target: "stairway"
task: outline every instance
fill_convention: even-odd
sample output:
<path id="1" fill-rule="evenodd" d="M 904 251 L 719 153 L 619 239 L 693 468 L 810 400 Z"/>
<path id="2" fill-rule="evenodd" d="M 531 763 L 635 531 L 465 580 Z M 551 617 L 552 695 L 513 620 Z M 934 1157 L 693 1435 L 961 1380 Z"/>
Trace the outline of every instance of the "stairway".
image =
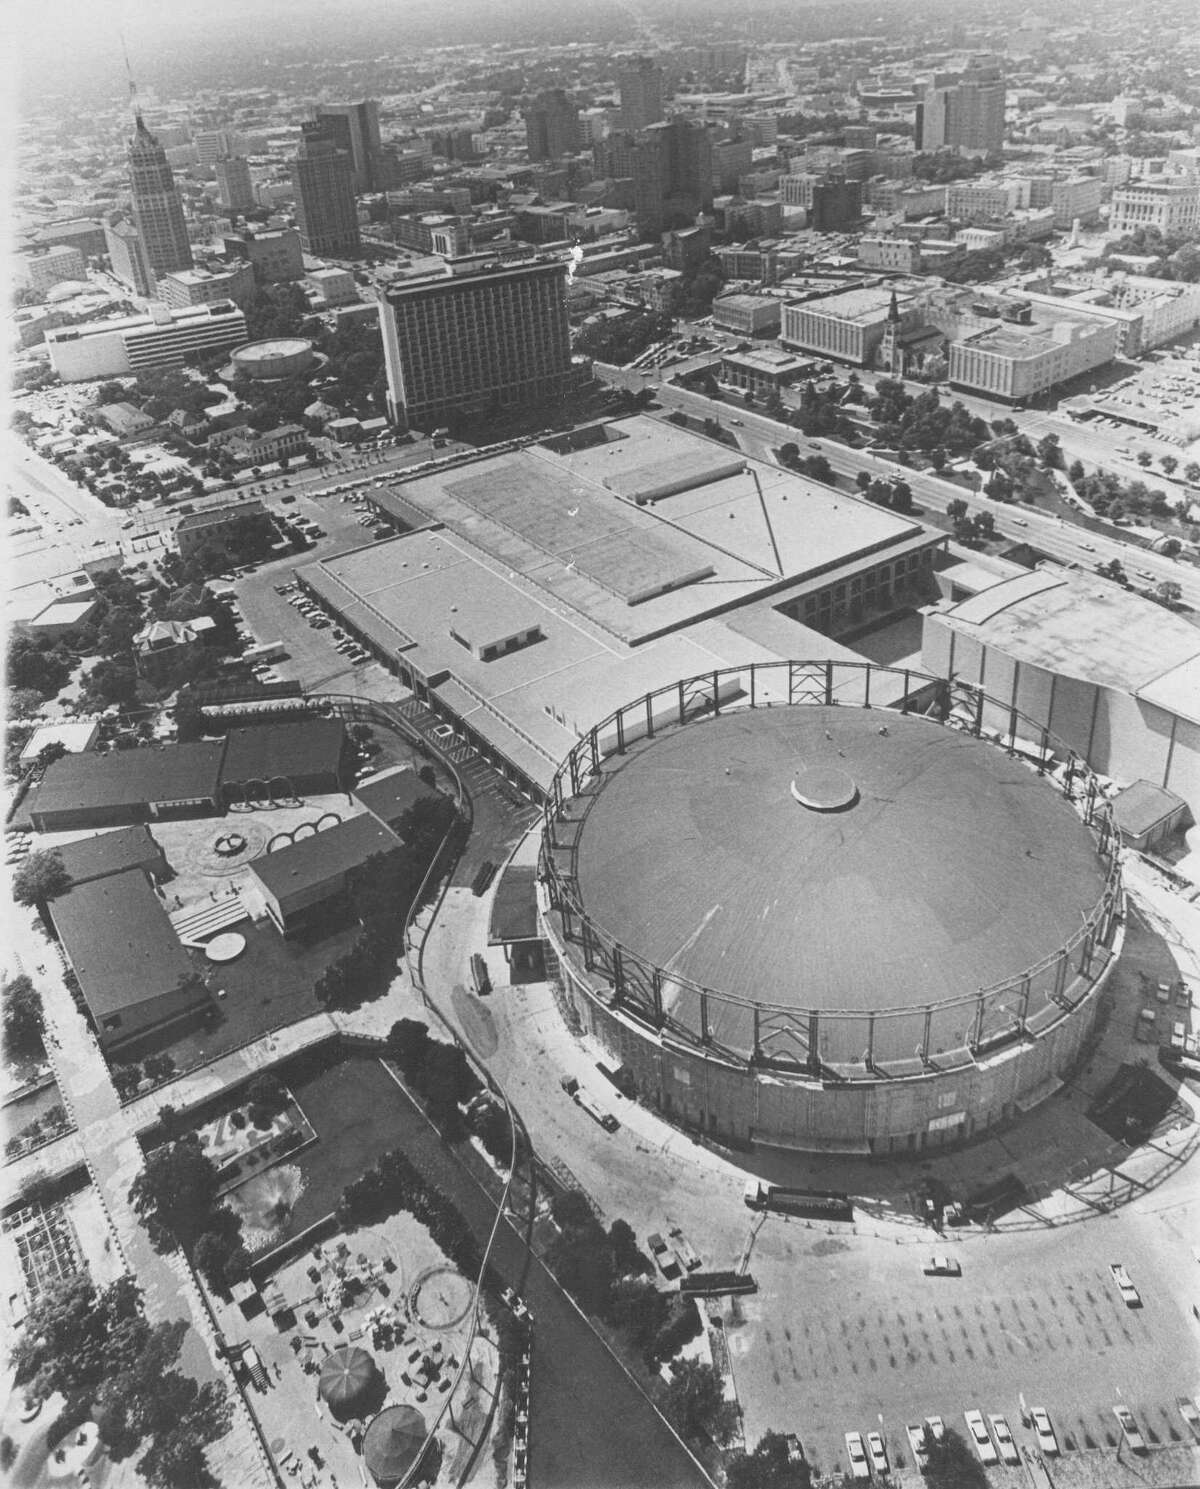
<path id="1" fill-rule="evenodd" d="M 193 907 L 170 914 L 171 924 L 183 945 L 200 948 L 217 933 L 249 918 L 249 912 L 238 893 L 198 908 Z"/>

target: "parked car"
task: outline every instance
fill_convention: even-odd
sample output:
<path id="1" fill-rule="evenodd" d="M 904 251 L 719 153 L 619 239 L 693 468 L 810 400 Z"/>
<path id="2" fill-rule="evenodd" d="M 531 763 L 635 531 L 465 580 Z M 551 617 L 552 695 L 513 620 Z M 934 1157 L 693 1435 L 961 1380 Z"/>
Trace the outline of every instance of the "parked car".
<path id="1" fill-rule="evenodd" d="M 928 1453 L 925 1437 L 925 1429 L 923 1424 L 908 1424 L 905 1429 L 913 1459 L 918 1469 L 923 1472 L 928 1462 Z"/>
<path id="2" fill-rule="evenodd" d="M 886 1476 L 889 1471 L 889 1466 L 885 1444 L 880 1433 L 872 1430 L 867 1437 L 867 1445 L 873 1471 L 879 1476 Z"/>
<path id="3" fill-rule="evenodd" d="M 926 1275 L 961 1276 L 961 1264 L 957 1261 L 944 1254 L 934 1254 L 927 1259 L 923 1269 Z"/>
<path id="4" fill-rule="evenodd" d="M 972 1443 L 982 1463 L 992 1465 L 999 1461 L 999 1456 L 993 1443 L 982 1414 L 978 1409 L 964 1411 L 964 1417 Z"/>
<path id="5" fill-rule="evenodd" d="M 1012 1436 L 1011 1431 L 1004 1416 L 999 1414 L 991 1414 L 989 1419 L 993 1436 L 1001 1457 L 1006 1464 L 1020 1464 L 1020 1454 Z"/>
<path id="6" fill-rule="evenodd" d="M 1110 1264 L 1110 1271 L 1114 1281 L 1126 1306 L 1130 1308 L 1139 1308 L 1143 1305 L 1139 1293 L 1121 1264 Z"/>
<path id="7" fill-rule="evenodd" d="M 855 1431 L 845 1433 L 845 1442 L 849 1460 L 851 1476 L 855 1479 L 870 1479 L 870 1472 L 866 1451 L 861 1434 Z"/>
<path id="8" fill-rule="evenodd" d="M 1132 1414 L 1124 1404 L 1118 1404 L 1111 1409 L 1131 1450 L 1138 1453 L 1143 1453 L 1147 1451 L 1145 1441 Z"/>
<path id="9" fill-rule="evenodd" d="M 944 1440 L 946 1431 L 943 1419 L 936 1415 L 925 1418 L 924 1425 L 928 1430 L 934 1441 L 939 1443 Z"/>
<path id="10" fill-rule="evenodd" d="M 1030 1410 L 1033 1428 L 1036 1434 L 1040 1451 L 1045 1455 L 1053 1456 L 1058 1454 L 1060 1450 L 1055 1433 L 1048 1414 L 1044 1408 L 1037 1407 Z"/>
<path id="11" fill-rule="evenodd" d="M 1200 1441 L 1200 1410 L 1196 1401 L 1184 1396 L 1177 1396 L 1176 1403 L 1182 1417 L 1195 1438 Z"/>
<path id="12" fill-rule="evenodd" d="M 650 1249 L 654 1260 L 665 1278 L 672 1280 L 680 1276 L 680 1267 L 677 1259 L 660 1234 L 652 1233 L 647 1238 L 647 1243 Z"/>

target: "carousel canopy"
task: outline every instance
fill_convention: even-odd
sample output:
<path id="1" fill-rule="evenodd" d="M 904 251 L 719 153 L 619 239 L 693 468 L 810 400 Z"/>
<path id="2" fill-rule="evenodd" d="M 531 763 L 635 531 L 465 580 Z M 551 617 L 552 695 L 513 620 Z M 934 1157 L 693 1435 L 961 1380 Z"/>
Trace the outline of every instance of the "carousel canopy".
<path id="1" fill-rule="evenodd" d="M 368 1468 L 377 1482 L 384 1484 L 397 1481 L 404 1476 L 420 1454 L 427 1437 L 427 1427 L 420 1412 L 408 1405 L 397 1405 L 386 1408 L 371 1422 L 364 1437 L 362 1451 Z"/>
<path id="2" fill-rule="evenodd" d="M 361 1348 L 344 1345 L 331 1353 L 322 1366 L 319 1381 L 319 1393 L 331 1406 L 343 1412 L 354 1407 L 368 1392 L 376 1378 L 376 1367 L 371 1355 Z"/>

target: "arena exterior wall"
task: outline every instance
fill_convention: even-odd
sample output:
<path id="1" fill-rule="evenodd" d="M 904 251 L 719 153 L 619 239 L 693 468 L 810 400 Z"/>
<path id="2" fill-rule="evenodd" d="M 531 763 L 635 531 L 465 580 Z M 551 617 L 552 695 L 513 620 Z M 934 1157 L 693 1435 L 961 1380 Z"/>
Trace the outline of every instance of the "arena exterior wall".
<path id="1" fill-rule="evenodd" d="M 619 944 L 591 920 L 580 898 L 573 857 L 583 822 L 600 789 L 606 757 L 646 745 L 658 733 L 692 726 L 725 710 L 818 704 L 862 708 L 884 691 L 880 674 L 896 671 L 867 664 L 822 661 L 758 664 L 690 679 L 627 706 L 589 731 L 565 760 L 549 792 L 541 855 L 542 929 L 571 1015 L 629 1070 L 640 1097 L 683 1125 L 729 1143 L 851 1153 L 906 1152 L 969 1139 L 1028 1110 L 1054 1092 L 1081 1060 L 1097 1025 L 1105 982 L 1121 951 L 1123 903 L 1116 833 L 1108 803 L 1081 757 L 1009 706 L 1004 737 L 993 748 L 1004 749 L 1066 797 L 1091 835 L 1104 878 L 1100 897 L 1056 953 L 988 988 L 964 988 L 961 995 L 919 1007 L 807 1009 L 764 1005 L 732 991 L 688 985 Z M 911 711 L 980 740 L 1002 706 L 973 687 L 905 671 L 903 714 Z M 749 1053 L 719 1041 L 729 1005 L 754 1033 Z"/>

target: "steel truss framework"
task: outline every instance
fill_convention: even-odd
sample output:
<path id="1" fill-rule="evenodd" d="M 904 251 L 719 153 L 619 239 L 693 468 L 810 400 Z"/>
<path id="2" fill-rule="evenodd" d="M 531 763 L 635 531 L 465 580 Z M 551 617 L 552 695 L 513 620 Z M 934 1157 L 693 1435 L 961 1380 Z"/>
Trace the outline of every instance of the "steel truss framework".
<path id="1" fill-rule="evenodd" d="M 1122 902 L 1117 833 L 1110 807 L 1087 763 L 1040 724 L 970 684 L 864 662 L 821 660 L 759 663 L 692 676 L 626 704 L 585 733 L 560 766 L 548 790 L 538 873 L 546 890 L 552 937 L 576 949 L 590 994 L 661 1037 L 741 1068 L 775 1070 L 835 1082 L 914 1076 L 973 1065 L 1004 1048 L 1034 1040 L 1067 1017 L 1092 991 L 1110 962 Z M 902 715 L 917 714 L 1022 756 L 1072 803 L 1089 830 L 1107 870 L 1102 892 L 1070 938 L 1057 951 L 999 983 L 907 1009 L 804 1008 L 767 1003 L 729 989 L 707 987 L 658 966 L 620 942 L 591 918 L 580 896 L 577 859 L 583 824 L 606 784 L 608 762 L 664 733 L 735 709 L 816 705 L 872 708 L 882 676 L 903 680 L 901 702 L 889 706 Z M 754 1036 L 749 1052 L 720 1044 L 713 1032 L 721 1004 L 749 1010 Z M 985 717 L 1007 720 L 1004 732 L 985 731 Z M 679 1017 L 681 1005 L 695 1016 Z M 947 1049 L 946 1030 L 956 1030 Z"/>

